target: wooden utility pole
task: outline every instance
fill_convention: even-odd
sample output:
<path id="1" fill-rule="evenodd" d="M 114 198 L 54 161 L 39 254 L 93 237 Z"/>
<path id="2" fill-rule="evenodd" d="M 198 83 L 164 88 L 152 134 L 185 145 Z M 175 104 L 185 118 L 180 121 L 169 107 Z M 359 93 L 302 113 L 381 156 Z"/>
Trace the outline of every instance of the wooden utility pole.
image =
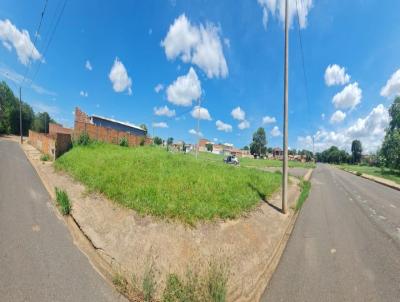
<path id="1" fill-rule="evenodd" d="M 20 126 L 20 142 L 22 145 L 23 141 L 22 126 L 22 105 L 21 90 L 21 86 L 19 90 L 20 104 L 19 112 Z"/>
<path id="2" fill-rule="evenodd" d="M 287 212 L 288 178 L 288 79 L 289 57 L 288 59 L 289 51 L 289 37 L 288 14 L 288 0 L 285 0 L 285 35 L 284 58 L 284 121 L 283 130 L 284 134 L 283 139 L 283 144 L 284 154 L 283 158 L 282 191 L 282 211 L 285 215 Z"/>
<path id="3" fill-rule="evenodd" d="M 198 157 L 199 150 L 200 134 L 200 116 L 201 110 L 200 112 L 201 106 L 201 98 L 199 98 L 198 113 L 197 130 L 197 134 L 198 138 L 196 152 L 196 160 Z"/>

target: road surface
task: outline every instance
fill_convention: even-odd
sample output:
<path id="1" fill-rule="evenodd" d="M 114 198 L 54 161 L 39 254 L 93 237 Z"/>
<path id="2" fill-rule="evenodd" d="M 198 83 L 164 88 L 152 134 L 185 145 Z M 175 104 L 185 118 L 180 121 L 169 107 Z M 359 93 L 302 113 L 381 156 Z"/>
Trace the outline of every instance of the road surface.
<path id="1" fill-rule="evenodd" d="M 300 214 L 281 260 L 261 301 L 275 302 L 280 301 L 393 301 L 400 302 L 400 192 L 326 165 L 318 165 L 313 174 L 311 193 Z"/>
<path id="2" fill-rule="evenodd" d="M 125 301 L 93 268 L 86 257 L 82 254 L 74 244 L 68 230 L 63 221 L 57 218 L 52 207 L 50 198 L 37 175 L 17 143 L 0 139 L 0 301 L 4 302 L 33 301 L 43 302 L 64 301 Z"/>

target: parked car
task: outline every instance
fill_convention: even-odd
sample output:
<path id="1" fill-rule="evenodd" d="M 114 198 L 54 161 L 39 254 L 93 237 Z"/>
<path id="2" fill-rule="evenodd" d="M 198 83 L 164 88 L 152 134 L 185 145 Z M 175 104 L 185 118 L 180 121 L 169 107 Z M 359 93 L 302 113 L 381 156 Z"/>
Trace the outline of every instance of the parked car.
<path id="1" fill-rule="evenodd" d="M 239 165 L 239 159 L 234 155 L 229 155 L 231 156 L 227 156 L 226 159 L 225 157 L 223 161 L 228 164 Z"/>

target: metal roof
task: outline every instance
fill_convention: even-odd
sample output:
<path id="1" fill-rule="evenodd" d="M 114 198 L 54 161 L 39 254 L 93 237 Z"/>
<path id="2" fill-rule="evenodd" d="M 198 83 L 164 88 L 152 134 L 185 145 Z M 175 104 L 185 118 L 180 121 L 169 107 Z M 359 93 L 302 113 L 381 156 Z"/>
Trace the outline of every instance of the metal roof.
<path id="1" fill-rule="evenodd" d="M 128 122 L 122 122 L 111 118 L 107 118 L 102 116 L 97 115 L 93 115 L 90 117 L 94 117 L 96 118 L 106 120 L 115 123 L 119 124 L 133 128 L 139 129 L 140 130 L 145 131 L 144 129 L 139 126 L 132 124 Z"/>

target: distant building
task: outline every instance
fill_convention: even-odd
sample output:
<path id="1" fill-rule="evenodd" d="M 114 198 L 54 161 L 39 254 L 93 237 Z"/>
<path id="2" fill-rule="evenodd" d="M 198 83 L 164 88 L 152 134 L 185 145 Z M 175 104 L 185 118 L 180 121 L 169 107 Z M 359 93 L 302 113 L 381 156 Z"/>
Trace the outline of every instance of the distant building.
<path id="1" fill-rule="evenodd" d="M 274 158 L 279 159 L 283 159 L 283 150 L 281 148 L 277 147 L 273 149 L 272 152 Z"/>

